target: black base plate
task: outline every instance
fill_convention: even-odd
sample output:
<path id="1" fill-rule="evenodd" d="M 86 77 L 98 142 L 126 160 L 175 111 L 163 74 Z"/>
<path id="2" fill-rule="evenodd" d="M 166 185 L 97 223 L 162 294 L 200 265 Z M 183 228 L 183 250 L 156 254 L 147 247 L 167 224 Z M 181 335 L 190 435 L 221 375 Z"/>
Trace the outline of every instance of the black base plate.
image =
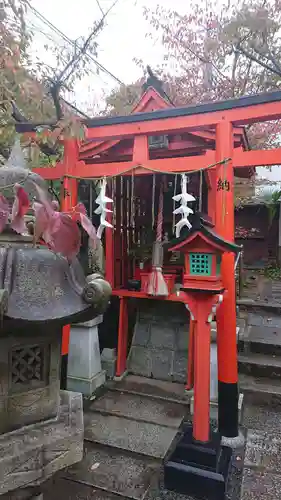
<path id="1" fill-rule="evenodd" d="M 194 441 L 192 435 L 192 427 L 190 426 L 185 429 L 178 443 L 171 453 L 166 459 L 164 465 L 164 480 L 165 488 L 183 494 L 190 495 L 198 499 L 225 500 L 228 479 L 233 449 L 220 445 L 220 436 L 216 433 L 212 432 L 210 441 L 205 444 Z"/>

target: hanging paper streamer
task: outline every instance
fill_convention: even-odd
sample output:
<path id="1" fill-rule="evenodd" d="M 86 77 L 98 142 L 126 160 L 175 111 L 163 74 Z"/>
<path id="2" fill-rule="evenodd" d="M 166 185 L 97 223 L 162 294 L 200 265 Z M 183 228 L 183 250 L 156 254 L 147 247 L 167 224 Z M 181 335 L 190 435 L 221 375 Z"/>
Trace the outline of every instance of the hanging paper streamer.
<path id="1" fill-rule="evenodd" d="M 3 168 L 8 167 L 8 168 L 15 167 L 26 168 L 27 170 L 27 164 L 21 147 L 20 140 L 18 137 L 15 140 L 13 147 L 10 154 L 9 158 L 5 164 Z"/>
<path id="2" fill-rule="evenodd" d="M 195 201 L 195 198 L 187 192 L 187 178 L 186 174 L 182 174 L 181 179 L 181 193 L 172 197 L 175 202 L 180 202 L 180 206 L 172 212 L 175 215 L 181 215 L 181 218 L 175 226 L 176 230 L 176 238 L 180 237 L 181 230 L 185 227 L 191 230 L 191 224 L 188 219 L 189 215 L 193 214 L 193 210 L 187 206 L 189 202 Z"/>
<path id="3" fill-rule="evenodd" d="M 100 215 L 100 224 L 97 232 L 97 236 L 100 240 L 101 239 L 103 232 L 106 227 L 111 228 L 113 228 L 112 224 L 109 223 L 106 219 L 107 212 L 108 213 L 112 213 L 112 210 L 111 210 L 106 207 L 107 203 L 113 203 L 112 199 L 106 196 L 106 179 L 105 177 L 102 181 L 100 192 L 97 198 L 96 199 L 96 204 L 100 206 L 95 210 L 95 214 Z"/>

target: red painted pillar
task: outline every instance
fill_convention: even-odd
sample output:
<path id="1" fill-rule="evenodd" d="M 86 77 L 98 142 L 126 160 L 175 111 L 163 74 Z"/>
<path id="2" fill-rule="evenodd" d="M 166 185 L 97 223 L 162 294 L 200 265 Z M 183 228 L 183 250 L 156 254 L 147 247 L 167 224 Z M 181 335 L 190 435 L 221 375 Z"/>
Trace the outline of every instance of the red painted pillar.
<path id="1" fill-rule="evenodd" d="M 188 352 L 188 356 L 187 377 L 187 382 L 185 388 L 186 391 L 190 391 L 193 388 L 194 384 L 194 346 L 195 326 L 195 322 L 190 318 L 189 327 L 189 331 Z"/>
<path id="2" fill-rule="evenodd" d="M 119 319 L 118 334 L 118 342 L 117 363 L 116 376 L 119 377 L 123 375 L 126 369 L 127 353 L 128 328 L 128 318 L 127 299 L 123 297 L 120 297 Z"/>
<path id="3" fill-rule="evenodd" d="M 210 169 L 206 174 L 208 178 L 208 214 L 211 218 L 213 223 L 215 223 L 216 219 L 216 177 L 217 175 L 215 167 L 214 169 Z"/>
<path id="4" fill-rule="evenodd" d="M 234 265 L 235 259 L 234 254 L 229 253 L 225 253 L 222 258 L 222 276 L 223 282 L 226 292 L 223 302 L 217 313 L 217 334 L 218 356 L 218 380 L 219 430 L 221 434 L 227 437 L 236 437 L 238 434 L 238 369 L 237 354 L 236 331 L 236 304 L 235 281 Z M 230 241 L 234 241 L 234 174 L 232 160 L 226 164 L 217 167 L 216 213 L 216 230 L 219 235 Z M 228 122 L 222 122 L 217 125 L 216 136 L 216 157 L 217 161 L 233 157 L 233 131 L 232 124 Z"/>
<path id="5" fill-rule="evenodd" d="M 193 435 L 194 439 L 200 442 L 209 442 L 210 432 L 210 337 L 211 333 L 210 324 L 207 320 L 210 307 L 210 300 L 198 297 L 197 310 L 197 320 L 195 324 L 194 347 L 194 407 L 193 430 Z"/>

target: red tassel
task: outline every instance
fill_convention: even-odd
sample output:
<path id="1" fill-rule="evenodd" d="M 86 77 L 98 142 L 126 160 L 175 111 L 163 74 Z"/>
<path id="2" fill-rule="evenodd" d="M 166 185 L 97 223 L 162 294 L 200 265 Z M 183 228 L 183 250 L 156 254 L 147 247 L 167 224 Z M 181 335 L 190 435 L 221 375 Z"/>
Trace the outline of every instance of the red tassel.
<path id="1" fill-rule="evenodd" d="M 162 272 L 162 268 L 160 267 L 154 267 L 151 272 L 148 279 L 147 292 L 148 295 L 157 296 L 167 296 L 169 295 L 168 288 L 163 275 Z"/>

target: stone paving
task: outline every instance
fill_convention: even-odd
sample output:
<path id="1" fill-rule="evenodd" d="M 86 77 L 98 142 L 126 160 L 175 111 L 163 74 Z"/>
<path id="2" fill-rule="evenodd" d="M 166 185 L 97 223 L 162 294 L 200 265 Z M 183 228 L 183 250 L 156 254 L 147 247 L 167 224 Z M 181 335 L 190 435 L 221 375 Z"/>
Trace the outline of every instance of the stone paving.
<path id="1" fill-rule="evenodd" d="M 153 391 L 152 381 L 130 375 L 124 381 L 118 383 L 119 390 L 114 391 L 114 383 L 109 383 L 108 398 L 106 392 L 94 401 L 88 403 L 85 412 L 85 448 L 83 461 L 60 474 L 44 496 L 44 500 L 115 500 L 128 499 L 135 500 L 193 500 L 189 497 L 165 490 L 163 483 L 163 459 L 184 422 L 190 422 L 190 416 L 183 385 L 156 381 L 154 396 L 147 394 Z M 235 451 L 228 488 L 227 500 L 240 500 L 240 494 L 244 448 Z M 137 394 L 141 387 L 144 392 Z M 102 423 L 104 430 L 99 429 Z"/>
<path id="2" fill-rule="evenodd" d="M 256 499 L 263 500 L 278 500 L 281 496 L 281 404 L 276 403 L 275 405 L 269 404 L 254 405 L 246 401 L 243 421 L 247 429 L 247 439 L 245 457 L 241 500 L 252 500 Z"/>

